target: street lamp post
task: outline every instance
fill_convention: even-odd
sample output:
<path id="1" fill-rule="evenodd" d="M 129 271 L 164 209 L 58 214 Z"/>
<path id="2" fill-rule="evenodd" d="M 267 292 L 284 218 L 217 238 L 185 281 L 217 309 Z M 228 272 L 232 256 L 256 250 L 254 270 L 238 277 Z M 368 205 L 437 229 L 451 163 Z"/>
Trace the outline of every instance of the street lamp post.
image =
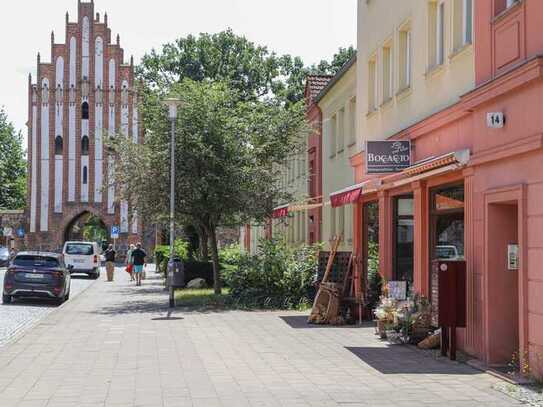
<path id="1" fill-rule="evenodd" d="M 168 107 L 171 126 L 171 141 L 170 152 L 171 156 L 170 169 L 170 239 L 170 262 L 173 262 L 174 256 L 175 226 L 175 130 L 177 115 L 177 110 L 181 103 L 181 100 L 174 98 L 169 98 L 164 100 L 164 104 Z"/>

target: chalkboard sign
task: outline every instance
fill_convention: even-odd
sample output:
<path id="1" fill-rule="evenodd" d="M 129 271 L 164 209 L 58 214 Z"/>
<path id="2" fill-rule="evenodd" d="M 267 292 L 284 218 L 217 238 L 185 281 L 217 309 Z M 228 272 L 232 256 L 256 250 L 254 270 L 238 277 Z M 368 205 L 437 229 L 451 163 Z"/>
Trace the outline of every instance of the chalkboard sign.
<path id="1" fill-rule="evenodd" d="M 407 282 L 405 281 L 389 281 L 388 283 L 389 297 L 396 300 L 406 300 L 407 298 Z"/>

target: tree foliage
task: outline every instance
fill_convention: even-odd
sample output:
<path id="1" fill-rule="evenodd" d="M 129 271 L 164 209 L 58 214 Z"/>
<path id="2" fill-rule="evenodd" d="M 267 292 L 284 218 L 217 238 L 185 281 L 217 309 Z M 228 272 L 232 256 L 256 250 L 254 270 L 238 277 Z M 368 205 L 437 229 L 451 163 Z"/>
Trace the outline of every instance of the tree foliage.
<path id="1" fill-rule="evenodd" d="M 334 75 L 356 52 L 353 47 L 340 48 L 330 62 L 323 60 L 319 63 L 311 66 L 306 66 L 301 58 L 288 55 L 280 56 L 263 46 L 256 45 L 245 38 L 228 30 L 215 34 L 201 34 L 197 36 L 190 35 L 164 45 L 160 51 L 153 50 L 144 57 L 137 71 L 139 76 L 150 89 L 167 93 L 170 86 L 187 78 L 197 81 L 207 80 L 224 82 L 232 89 L 237 90 L 239 97 L 244 100 L 252 100 L 256 98 L 273 95 L 288 104 L 296 103 L 303 98 L 305 79 L 308 74 L 325 74 Z"/>
<path id="2" fill-rule="evenodd" d="M 216 290 L 220 292 L 219 264 L 215 229 L 221 225 L 236 225 L 252 219 L 263 220 L 271 212 L 275 202 L 289 198 L 278 187 L 275 163 L 282 162 L 291 154 L 297 151 L 300 139 L 306 129 L 303 106 L 299 103 L 287 109 L 279 99 L 264 99 L 244 100 L 236 90 L 221 82 L 202 81 L 198 82 L 188 79 L 171 87 L 172 92 L 184 101 L 177 120 L 176 145 L 176 180 L 175 185 L 176 219 L 191 222 L 205 229 L 210 239 L 212 257 L 214 265 Z M 166 218 L 169 210 L 169 126 L 164 109 L 154 100 L 154 109 L 148 109 L 146 141 L 144 145 L 133 145 L 129 139 L 115 138 L 114 147 L 119 156 L 116 172 L 116 184 L 123 185 L 125 196 L 146 219 L 157 220 Z"/>
<path id="3" fill-rule="evenodd" d="M 18 209 L 23 208 L 25 204 L 26 188 L 26 162 L 22 145 L 22 137 L 21 133 L 16 131 L 12 123 L 8 121 L 8 117 L 4 110 L 0 108 L 0 209 Z"/>

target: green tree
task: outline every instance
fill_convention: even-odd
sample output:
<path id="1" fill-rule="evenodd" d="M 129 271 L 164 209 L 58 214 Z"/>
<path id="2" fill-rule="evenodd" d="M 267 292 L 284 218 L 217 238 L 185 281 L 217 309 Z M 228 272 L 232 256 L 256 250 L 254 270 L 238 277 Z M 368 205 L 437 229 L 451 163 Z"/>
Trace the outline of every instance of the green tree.
<path id="1" fill-rule="evenodd" d="M 22 145 L 22 137 L 21 133 L 16 131 L 12 123 L 9 121 L 4 109 L 0 108 L 0 209 L 18 209 L 23 208 L 25 204 L 26 188 L 26 162 Z"/>
<path id="2" fill-rule="evenodd" d="M 278 174 L 274 169 L 274 163 L 283 162 L 291 154 L 296 152 L 305 127 L 304 110 L 300 103 L 286 109 L 281 101 L 274 99 L 243 100 L 237 91 L 224 83 L 207 81 L 197 82 L 188 79 L 172 87 L 172 93 L 183 99 L 183 106 L 179 112 L 176 137 L 176 217 L 178 221 L 191 220 L 193 224 L 204 229 L 209 237 L 215 280 L 215 292 L 220 293 L 219 261 L 216 234 L 216 227 L 224 225 L 238 225 L 251 219 L 262 220 L 271 213 L 275 201 L 290 199 L 278 187 Z M 169 195 L 169 126 L 164 109 L 157 105 L 148 111 L 155 116 L 147 118 L 147 137 L 144 145 L 135 145 L 125 138 L 115 138 L 113 147 L 119 155 L 116 167 L 115 182 L 124 186 L 124 195 L 146 219 L 166 218 L 168 213 Z"/>
<path id="3" fill-rule="evenodd" d="M 231 89 L 236 90 L 239 98 L 243 100 L 252 100 L 272 94 L 281 99 L 289 105 L 302 100 L 306 76 L 310 73 L 334 75 L 356 52 L 353 47 L 340 48 L 330 62 L 323 60 L 318 64 L 307 67 L 301 58 L 288 55 L 281 56 L 269 51 L 267 47 L 256 45 L 242 36 L 237 36 L 231 29 L 214 34 L 203 33 L 198 36 L 189 35 L 185 38 L 180 38 L 173 42 L 165 44 L 160 51 L 153 50 L 144 56 L 136 72 L 149 90 L 156 91 L 163 95 L 167 93 L 171 85 L 179 83 L 188 78 L 197 81 L 218 81 L 226 83 Z"/>

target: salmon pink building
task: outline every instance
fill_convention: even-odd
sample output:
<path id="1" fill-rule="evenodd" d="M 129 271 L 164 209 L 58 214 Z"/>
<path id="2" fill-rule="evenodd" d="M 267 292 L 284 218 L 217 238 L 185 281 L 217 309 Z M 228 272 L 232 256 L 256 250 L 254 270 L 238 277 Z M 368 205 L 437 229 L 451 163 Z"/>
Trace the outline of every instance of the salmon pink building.
<path id="1" fill-rule="evenodd" d="M 469 2 L 446 2 L 443 8 L 438 4 L 436 23 L 455 23 L 456 3 L 467 5 L 473 10 L 464 8 L 464 22 L 473 20 L 473 42 L 464 25 L 459 38 L 470 40 L 456 50 L 461 53 L 472 52 L 474 64 L 474 84 L 454 101 L 382 139 L 411 141 L 411 166 L 394 174 L 370 175 L 366 170 L 365 150 L 351 158 L 356 180 L 350 195 L 356 198 L 354 251 L 360 256 L 362 269 L 367 262 L 369 241 L 379 245 L 379 271 L 389 280 L 405 280 L 417 292 L 432 298 L 433 260 L 444 259 L 466 261 L 466 328 L 457 328 L 456 337 L 461 349 L 490 366 L 507 365 L 516 355 L 527 360 L 533 373 L 543 375 L 543 199 L 543 2 L 536 0 L 490 0 Z M 413 23 L 407 19 L 405 25 L 399 25 L 399 48 L 404 47 L 404 57 L 415 58 L 409 48 L 411 41 L 420 41 L 418 47 L 431 41 L 444 41 L 443 49 L 433 56 L 441 65 L 428 67 L 425 81 L 454 67 L 454 36 L 445 42 L 443 35 L 451 30 L 437 29 L 437 38 L 412 36 Z M 377 3 L 361 1 L 364 7 L 378 7 Z M 373 135 L 361 132 L 362 141 L 371 139 Z M 367 122 L 375 113 L 370 111 L 363 116 Z M 396 99 L 399 95 L 392 92 L 394 103 L 405 103 Z M 412 67 L 407 67 L 406 74 L 413 75 Z M 410 86 L 415 79 L 403 78 Z M 369 69 L 375 69 L 370 55 Z M 452 53 L 445 59 L 447 48 Z M 359 48 L 359 60 L 364 57 Z M 364 81 L 365 75 L 357 78 Z"/>

